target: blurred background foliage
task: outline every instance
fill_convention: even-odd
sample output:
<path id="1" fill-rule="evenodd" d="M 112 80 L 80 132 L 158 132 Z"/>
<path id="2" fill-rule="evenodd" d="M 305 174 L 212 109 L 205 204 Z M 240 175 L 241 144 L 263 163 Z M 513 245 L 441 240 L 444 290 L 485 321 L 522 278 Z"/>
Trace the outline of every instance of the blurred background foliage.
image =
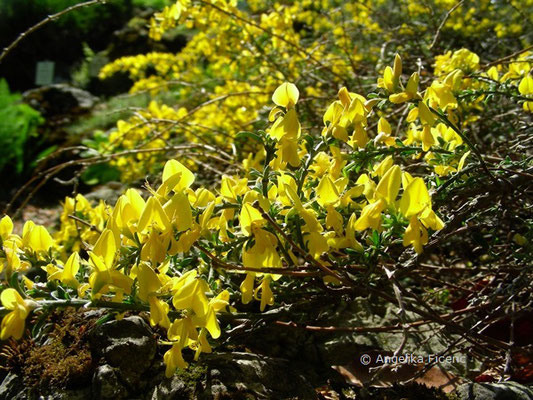
<path id="1" fill-rule="evenodd" d="M 25 104 L 21 103 L 21 95 L 10 92 L 7 82 L 3 78 L 0 81 L 0 171 L 4 173 L 13 174 L 20 174 L 28 160 L 27 153 L 25 158 L 25 145 L 27 141 L 31 136 L 35 135 L 37 126 L 43 122 L 43 120 L 39 112 Z"/>
<path id="2" fill-rule="evenodd" d="M 124 27 L 133 16 L 136 8 L 157 10 L 169 3 L 169 0 L 114 0 L 109 2 L 104 6 L 96 6 L 79 9 L 62 17 L 54 23 L 49 23 L 39 30 L 39 33 L 24 41 L 13 51 L 8 60 L 0 65 L 0 76 L 6 78 L 13 90 L 21 91 L 34 87 L 35 63 L 42 60 L 53 60 L 56 64 L 56 69 L 59 79 L 69 80 L 73 65 L 84 58 L 84 45 L 96 52 L 107 48 L 114 31 Z M 76 0 L 2 0 L 0 4 L 0 48 L 6 47 L 21 33 L 47 16 L 58 12 L 68 7 L 83 2 Z"/>

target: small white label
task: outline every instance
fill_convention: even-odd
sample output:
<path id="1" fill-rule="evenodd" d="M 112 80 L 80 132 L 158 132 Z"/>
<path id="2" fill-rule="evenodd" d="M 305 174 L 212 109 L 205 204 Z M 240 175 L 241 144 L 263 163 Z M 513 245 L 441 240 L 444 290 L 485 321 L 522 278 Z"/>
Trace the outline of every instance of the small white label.
<path id="1" fill-rule="evenodd" d="M 54 71 L 55 63 L 51 61 L 42 61 L 37 63 L 36 67 L 35 84 L 39 86 L 48 85 L 53 84 L 54 75 Z"/>

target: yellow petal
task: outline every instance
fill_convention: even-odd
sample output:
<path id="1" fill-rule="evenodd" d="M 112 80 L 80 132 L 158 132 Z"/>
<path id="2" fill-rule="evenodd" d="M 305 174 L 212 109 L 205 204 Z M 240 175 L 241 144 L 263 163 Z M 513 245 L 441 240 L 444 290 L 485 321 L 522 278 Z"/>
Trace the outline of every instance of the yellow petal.
<path id="1" fill-rule="evenodd" d="M 433 126 L 436 120 L 436 116 L 432 113 L 426 104 L 422 101 L 421 100 L 418 104 L 418 113 L 420 120 L 423 125 Z"/>
<path id="2" fill-rule="evenodd" d="M 317 232 L 312 232 L 304 237 L 304 240 L 307 245 L 309 252 L 314 259 L 319 259 L 321 255 L 329 250 L 329 246 L 326 238 Z"/>
<path id="3" fill-rule="evenodd" d="M 325 175 L 320 181 L 316 190 L 317 196 L 317 201 L 322 207 L 326 207 L 327 205 L 336 203 L 339 199 L 339 195 L 338 190 L 334 183 L 329 176 L 330 175 Z"/>
<path id="4" fill-rule="evenodd" d="M 44 226 L 39 225 L 35 225 L 28 231 L 23 239 L 30 248 L 36 252 L 43 251 L 48 251 L 53 243 L 53 239 Z"/>
<path id="5" fill-rule="evenodd" d="M 394 162 L 393 161 L 392 156 L 388 156 L 384 159 L 374 168 L 373 173 L 374 176 L 378 176 L 380 177 L 384 175 L 392 166 Z"/>
<path id="6" fill-rule="evenodd" d="M 19 305 L 24 304 L 24 300 L 16 290 L 12 288 L 8 288 L 3 290 L 0 296 L 1 304 L 6 308 L 10 310 L 15 310 Z"/>
<path id="7" fill-rule="evenodd" d="M 139 288 L 138 294 L 139 298 L 143 301 L 148 301 L 148 297 L 153 294 L 157 292 L 161 287 L 161 283 L 157 275 L 153 269 L 149 265 L 145 263 L 140 263 L 139 267 L 139 271 L 137 277 Z"/>
<path id="8" fill-rule="evenodd" d="M 112 267 L 115 255 L 117 248 L 114 237 L 113 233 L 110 229 L 106 229 L 100 236 L 94 247 L 92 251 L 95 255 L 101 257 L 107 269 L 113 268 Z"/>
<path id="9" fill-rule="evenodd" d="M 212 308 L 210 308 L 205 318 L 205 321 L 204 326 L 209 332 L 211 336 L 215 339 L 219 338 L 221 334 L 221 330 L 217 320 L 215 310 Z"/>
<path id="10" fill-rule="evenodd" d="M 223 290 L 222 292 L 217 295 L 214 299 L 210 300 L 209 305 L 211 307 L 216 311 L 219 311 L 225 308 L 229 303 L 230 294 L 227 290 Z"/>
<path id="11" fill-rule="evenodd" d="M 290 138 L 298 138 L 301 132 L 301 127 L 295 109 L 291 109 L 283 116 L 279 116 L 268 132 L 270 136 L 278 140 L 286 136 Z"/>
<path id="12" fill-rule="evenodd" d="M 290 108 L 294 106 L 297 102 L 299 98 L 299 92 L 297 88 L 293 83 L 285 82 L 277 88 L 274 92 L 272 97 L 272 101 L 277 105 L 283 107 Z"/>
<path id="13" fill-rule="evenodd" d="M 208 301 L 205 292 L 209 290 L 206 283 L 201 279 L 194 279 L 183 286 L 177 291 L 175 293 L 172 300 L 174 307 L 178 310 L 191 309 L 200 317 L 205 315 L 208 309 Z"/>
<path id="14" fill-rule="evenodd" d="M 157 228 L 163 231 L 167 231 L 171 229 L 171 225 L 169 220 L 160 203 L 156 198 L 150 197 L 146 203 L 145 207 L 140 217 L 138 225 L 138 231 L 145 234 L 149 227 L 155 224 Z"/>
<path id="15" fill-rule="evenodd" d="M 461 171 L 463 168 L 467 158 L 470 154 L 470 151 L 468 151 L 462 156 L 459 162 L 457 167 L 457 171 Z"/>
<path id="16" fill-rule="evenodd" d="M 137 190 L 133 189 L 128 189 L 125 193 L 124 195 L 129 201 L 132 207 L 133 213 L 131 217 L 131 218 L 138 219 L 140 216 L 144 208 L 146 203 Z"/>
<path id="17" fill-rule="evenodd" d="M 252 225 L 254 222 L 263 221 L 263 218 L 258 210 L 249 203 L 243 205 L 239 218 L 242 232 L 245 236 L 250 236 L 252 233 Z"/>
<path id="18" fill-rule="evenodd" d="M 340 101 L 336 101 L 331 104 L 330 105 L 326 111 L 323 117 L 323 121 L 324 123 L 329 122 L 333 125 L 337 124 L 341 116 L 344 109 L 343 105 Z"/>
<path id="19" fill-rule="evenodd" d="M 169 379 L 175 372 L 177 368 L 185 369 L 188 365 L 183 358 L 180 346 L 176 344 L 171 347 L 171 349 L 167 351 L 164 355 L 164 362 L 166 366 L 165 375 Z"/>
<path id="20" fill-rule="evenodd" d="M 391 127 L 389 123 L 385 118 L 381 117 L 380 118 L 378 122 L 378 133 L 382 133 L 383 132 L 387 134 L 391 134 Z"/>
<path id="21" fill-rule="evenodd" d="M 0 221 L 0 236 L 3 241 L 5 241 L 11 234 L 13 230 L 13 223 L 10 217 L 6 215 Z"/>
<path id="22" fill-rule="evenodd" d="M 335 208 L 331 205 L 327 207 L 326 223 L 326 227 L 332 229 L 334 229 L 338 234 L 342 233 L 343 229 L 343 219 L 341 214 L 335 210 Z"/>
<path id="23" fill-rule="evenodd" d="M 416 216 L 414 216 L 410 219 L 410 223 L 406 230 L 404 234 L 403 242 L 404 248 L 412 244 L 417 254 L 421 254 L 423 250 L 423 245 L 427 244 L 428 240 L 428 235 L 427 231 L 418 220 Z"/>
<path id="24" fill-rule="evenodd" d="M 527 74 L 520 82 L 518 89 L 521 94 L 526 95 L 533 94 L 533 77 L 529 74 Z"/>
<path id="25" fill-rule="evenodd" d="M 376 199 L 384 199 L 389 206 L 394 204 L 395 200 L 400 188 L 401 182 L 401 170 L 399 166 L 395 165 L 384 174 L 376 188 L 375 193 Z"/>
<path id="26" fill-rule="evenodd" d="M 190 229 L 193 223 L 192 212 L 188 197 L 185 193 L 181 192 L 176 194 L 165 204 L 164 209 L 171 222 L 174 223 L 180 233 L 181 232 Z"/>
<path id="27" fill-rule="evenodd" d="M 267 305 L 274 305 L 274 297 L 272 292 L 270 288 L 270 282 L 271 278 L 267 276 L 262 281 L 260 285 L 255 289 L 254 293 L 254 297 L 259 301 L 258 294 L 261 291 L 261 295 L 260 312 L 264 311 Z"/>
<path id="28" fill-rule="evenodd" d="M 168 240 L 162 240 L 162 235 L 160 236 L 156 231 L 152 231 L 148 237 L 148 240 L 144 244 L 141 251 L 141 260 L 146 261 L 151 261 L 153 265 L 156 265 L 163 262 L 166 257 L 166 252 L 169 243 Z"/>
<path id="29" fill-rule="evenodd" d="M 409 79 L 407 84 L 406 87 L 405 91 L 411 98 L 415 96 L 416 96 L 419 82 L 419 74 L 416 72 L 414 72 Z"/>
<path id="30" fill-rule="evenodd" d="M 395 57 L 393 68 L 393 78 L 395 82 L 396 86 L 397 85 L 401 76 L 402 72 L 402 62 L 401 58 L 399 54 L 396 54 Z"/>
<path id="31" fill-rule="evenodd" d="M 421 212 L 427 207 L 431 207 L 431 202 L 427 188 L 422 178 L 417 177 L 413 179 L 405 189 L 400 202 L 400 210 L 404 216 L 408 218 Z"/>
<path id="32" fill-rule="evenodd" d="M 77 252 L 74 252 L 69 258 L 64 266 L 63 273 L 61 278 L 61 282 L 72 287 L 77 288 L 79 284 L 75 277 L 80 267 L 79 256 Z"/>
<path id="33" fill-rule="evenodd" d="M 182 164 L 176 160 L 169 160 L 165 165 L 163 172 L 162 179 L 163 183 L 164 183 L 173 176 L 180 174 L 180 178 L 171 189 L 177 192 L 181 191 L 191 186 L 195 179 L 194 174 L 186 167 Z"/>
<path id="34" fill-rule="evenodd" d="M 366 120 L 367 111 L 362 100 L 358 97 L 354 97 L 351 102 L 343 117 L 350 122 L 362 122 Z"/>
<path id="35" fill-rule="evenodd" d="M 24 333 L 25 321 L 25 315 L 23 319 L 20 314 L 14 311 L 3 317 L 0 328 L 0 340 L 6 340 L 10 337 L 12 337 L 16 340 L 20 339 Z"/>
<path id="36" fill-rule="evenodd" d="M 381 226 L 381 213 L 385 207 L 386 203 L 382 200 L 378 200 L 377 202 L 371 203 L 364 207 L 359 218 L 354 222 L 353 228 L 357 231 L 362 231 L 368 228 L 371 228 L 375 230 L 379 230 Z"/>
<path id="37" fill-rule="evenodd" d="M 241 300 L 243 304 L 247 304 L 251 302 L 253 298 L 254 290 L 255 274 L 253 273 L 248 272 L 244 280 L 241 284 L 240 287 L 242 298 L 242 300 Z"/>
<path id="38" fill-rule="evenodd" d="M 150 305 L 150 323 L 152 326 L 159 325 L 164 328 L 168 329 L 170 326 L 170 321 L 168 317 L 169 305 L 165 302 L 151 295 L 148 300 Z"/>

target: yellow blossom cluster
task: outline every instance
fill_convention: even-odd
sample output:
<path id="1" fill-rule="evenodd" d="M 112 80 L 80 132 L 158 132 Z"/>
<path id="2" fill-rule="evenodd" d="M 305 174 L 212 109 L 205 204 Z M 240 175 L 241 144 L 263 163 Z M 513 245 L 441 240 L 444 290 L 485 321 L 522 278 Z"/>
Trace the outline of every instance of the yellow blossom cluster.
<path id="1" fill-rule="evenodd" d="M 131 149 L 159 149 L 163 143 L 202 142 L 215 143 L 227 151 L 238 131 L 255 129 L 264 117 L 264 105 L 270 93 L 284 81 L 301 82 L 306 101 L 323 108 L 325 99 L 332 95 L 332 89 L 346 86 L 347 77 L 356 76 L 365 65 L 382 65 L 379 55 L 384 49 L 375 46 L 375 42 L 393 43 L 397 40 L 386 16 L 391 12 L 388 2 L 371 0 L 349 3 L 327 0 L 318 1 L 302 0 L 270 4 L 260 1 L 248 1 L 246 7 L 239 7 L 236 1 L 220 0 L 197 1 L 178 0 L 155 15 L 150 24 L 150 36 L 159 41 L 167 31 L 180 28 L 190 32 L 189 41 L 179 53 L 151 53 L 117 59 L 102 69 L 100 76 L 104 78 L 120 71 L 127 72 L 134 82 L 131 92 L 147 91 L 154 95 L 161 91 L 173 90 L 179 102 L 167 111 L 165 118 L 141 113 L 145 121 L 137 115 L 119 125 L 99 151 L 106 154 Z M 435 75 L 440 78 L 429 91 L 458 90 L 457 84 L 477 89 L 483 86 L 477 81 L 448 76 L 451 72 L 467 74 L 480 71 L 479 56 L 463 48 L 455 52 L 449 51 L 435 59 Z M 484 25 L 469 23 L 468 19 L 481 15 L 493 29 L 503 9 L 508 20 L 517 21 L 521 18 L 512 6 L 497 5 L 487 0 L 468 0 L 448 16 L 442 29 L 472 29 L 477 34 L 486 34 Z M 149 156 L 142 152 L 114 159 L 113 163 L 128 181 L 141 178 L 159 164 L 148 161 Z M 401 3 L 408 12 L 399 18 L 424 20 L 429 14 L 444 17 L 457 2 L 438 0 L 422 3 L 406 0 Z M 393 91 L 391 101 L 398 103 L 411 100 L 420 78 L 417 73 L 407 84 L 404 91 Z M 433 20 L 408 28 L 429 42 L 434 36 Z M 411 135 L 415 138 L 423 136 L 426 142 L 431 140 L 427 126 L 419 135 L 413 127 Z M 451 108 L 458 108 L 449 95 L 441 98 Z M 317 123 L 309 113 L 304 113 L 302 122 Z M 497 68 L 491 68 L 486 74 L 495 75 Z M 148 122 L 151 118 L 159 120 L 155 125 Z M 394 76 L 393 86 L 398 84 L 398 76 Z M 384 79 L 393 70 L 385 70 Z M 475 121 L 476 116 L 470 116 L 470 122 Z M 391 87 L 379 86 L 390 91 Z"/>

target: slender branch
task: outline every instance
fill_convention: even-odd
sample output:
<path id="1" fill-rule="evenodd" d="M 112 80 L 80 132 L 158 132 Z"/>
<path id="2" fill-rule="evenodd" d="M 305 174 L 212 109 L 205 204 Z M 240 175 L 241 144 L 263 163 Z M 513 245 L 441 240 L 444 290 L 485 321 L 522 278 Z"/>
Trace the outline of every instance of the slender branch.
<path id="1" fill-rule="evenodd" d="M 286 268 L 254 268 L 241 266 L 227 263 L 221 260 L 200 244 L 194 244 L 193 246 L 199 250 L 207 256 L 212 262 L 216 266 L 223 269 L 228 270 L 247 272 L 269 273 L 272 274 L 285 275 L 299 277 L 303 277 L 316 276 L 318 275 L 316 271 L 308 271 L 304 269 Z"/>
<path id="2" fill-rule="evenodd" d="M 105 4 L 107 0 L 91 0 L 86 2 L 77 4 L 69 7 L 55 14 L 47 16 L 47 17 L 31 27 L 27 30 L 19 35 L 9 46 L 5 48 L 0 55 L 0 64 L 6 56 L 24 39 L 31 34 L 49 22 L 54 21 L 67 14 L 78 9 L 98 4 Z"/>
<path id="3" fill-rule="evenodd" d="M 296 323 L 292 321 L 287 322 L 283 321 L 275 321 L 276 325 L 312 331 L 325 332 L 355 332 L 359 333 L 370 332 L 383 332 L 403 330 L 405 327 L 412 328 L 435 323 L 435 321 L 425 319 L 427 320 L 420 320 L 403 324 L 397 324 L 389 326 L 356 327 L 348 326 L 337 327 L 335 326 L 316 326 Z M 440 315 L 440 318 L 447 319 L 451 319 L 457 316 L 491 307 L 493 304 L 483 304 L 483 305 L 464 308 L 453 312 Z"/>
<path id="4" fill-rule="evenodd" d="M 100 229 L 97 228 L 97 227 L 90 223 L 74 215 L 68 215 L 68 218 L 72 219 L 87 226 L 92 230 L 100 234 L 102 233 Z"/>
<path id="5" fill-rule="evenodd" d="M 464 3 L 464 0 L 462 0 L 455 5 L 447 12 L 437 30 L 433 39 L 433 40 L 428 49 L 432 49 L 437 42 L 440 35 L 441 31 L 452 13 Z"/>
<path id="6" fill-rule="evenodd" d="M 513 53 L 509 55 L 496 60 L 488 63 L 481 67 L 485 69 L 491 66 L 496 65 L 509 60 L 532 49 L 533 49 L 533 45 L 531 45 L 523 49 Z"/>

